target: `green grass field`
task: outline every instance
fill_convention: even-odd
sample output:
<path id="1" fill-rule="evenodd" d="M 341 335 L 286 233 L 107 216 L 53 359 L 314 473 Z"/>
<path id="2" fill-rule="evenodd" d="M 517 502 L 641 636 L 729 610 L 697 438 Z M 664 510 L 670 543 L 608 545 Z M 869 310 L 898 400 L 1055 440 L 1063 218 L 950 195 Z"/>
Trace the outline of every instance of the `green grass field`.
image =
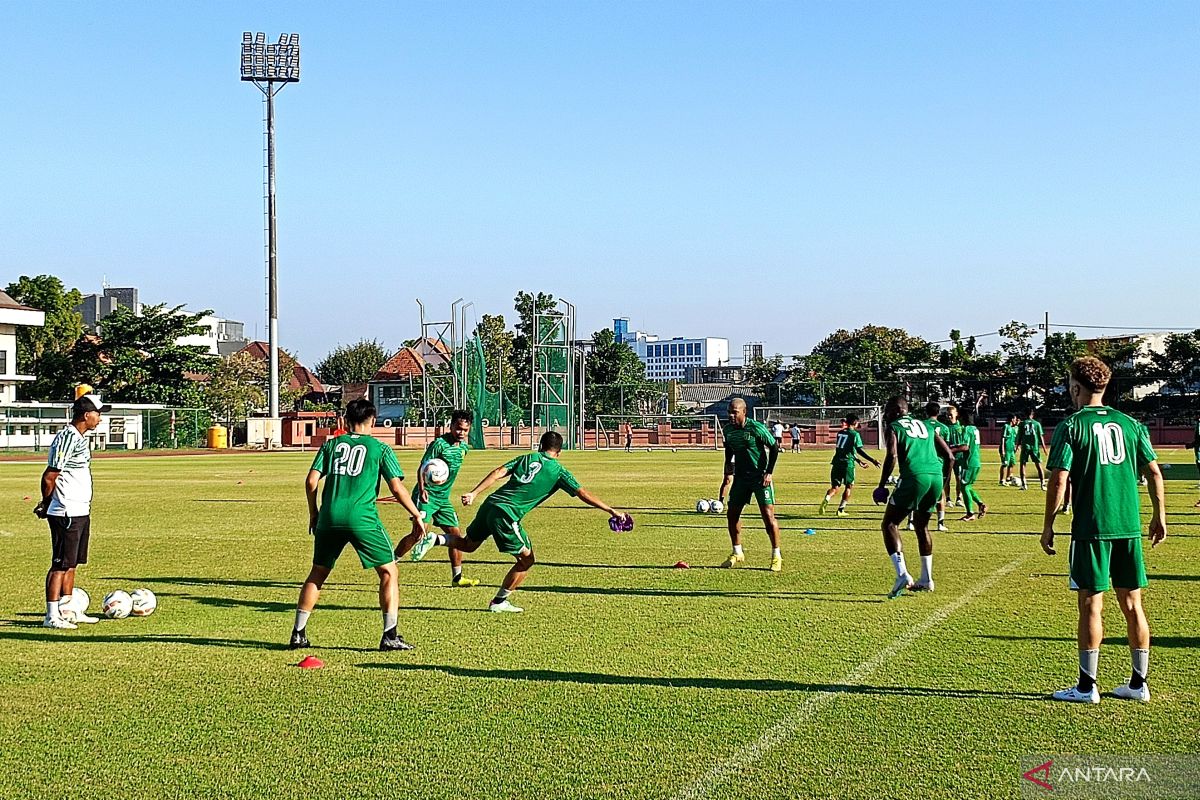
<path id="1" fill-rule="evenodd" d="M 49 545 L 45 525 L 30 513 L 40 464 L 0 463 L 0 794 L 4 798 L 499 798 L 1004 798 L 1017 796 L 1021 755 L 1200 752 L 1200 604 L 1200 515 L 1190 451 L 1167 451 L 1169 539 L 1149 555 L 1152 704 L 1136 705 L 1109 698 L 1093 708 L 1050 702 L 1046 696 L 1075 678 L 1074 600 L 1066 588 L 1065 543 L 1055 559 L 1042 555 L 1037 540 L 1044 494 L 998 488 L 992 461 L 979 488 L 993 512 L 981 523 L 956 523 L 937 539 L 936 593 L 884 600 L 893 578 L 868 493 L 876 473 L 866 469 L 848 519 L 816 516 L 828 470 L 828 453 L 783 454 L 777 473 L 785 572 L 768 573 L 769 549 L 757 519 L 747 519 L 747 569 L 715 569 L 729 550 L 722 518 L 692 512 L 696 498 L 715 495 L 721 474 L 718 453 L 567 453 L 563 459 L 586 487 L 636 516 L 634 534 L 613 535 L 603 515 L 559 494 L 526 520 L 540 561 L 516 598 L 524 615 L 489 615 L 485 605 L 509 563 L 488 542 L 467 563 L 467 574 L 483 580 L 476 589 L 450 589 L 444 550 L 401 568 L 400 628 L 416 651 L 380 654 L 375 575 L 344 554 L 308 627 L 325 669 L 304 672 L 285 648 L 298 587 L 311 558 L 302 483 L 311 455 L 289 454 L 94 460 L 93 548 L 79 581 L 98 600 L 111 589 L 149 587 L 161 600 L 156 615 L 55 632 L 40 628 Z M 1099 670 L 1102 690 L 1127 680 L 1129 664 L 1120 614 L 1112 603 Z M 503 457 L 488 451 L 471 455 L 459 482 L 472 484 Z M 381 509 L 394 538 L 405 527 L 397 505 Z M 417 455 L 408 451 L 400 462 L 411 471 Z M 910 566 L 919 568 L 909 532 Z"/>

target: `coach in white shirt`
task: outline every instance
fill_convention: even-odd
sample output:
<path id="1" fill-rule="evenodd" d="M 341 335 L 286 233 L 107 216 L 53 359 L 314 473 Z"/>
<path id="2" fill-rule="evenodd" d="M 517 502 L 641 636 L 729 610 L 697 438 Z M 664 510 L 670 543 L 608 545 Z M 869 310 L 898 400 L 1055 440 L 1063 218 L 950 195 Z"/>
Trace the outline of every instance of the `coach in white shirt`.
<path id="1" fill-rule="evenodd" d="M 87 561 L 92 491 L 90 468 L 90 447 L 86 435 L 100 424 L 101 413 L 111 410 L 97 394 L 85 394 L 74 401 L 72 408 L 72 422 L 57 434 L 49 450 L 48 463 L 41 480 L 42 498 L 35 509 L 35 514 L 48 520 L 51 536 L 52 560 L 45 584 L 47 607 L 43 627 L 74 630 L 77 622 L 95 623 L 98 619 L 71 610 L 71 596 L 74 589 L 76 568 Z"/>

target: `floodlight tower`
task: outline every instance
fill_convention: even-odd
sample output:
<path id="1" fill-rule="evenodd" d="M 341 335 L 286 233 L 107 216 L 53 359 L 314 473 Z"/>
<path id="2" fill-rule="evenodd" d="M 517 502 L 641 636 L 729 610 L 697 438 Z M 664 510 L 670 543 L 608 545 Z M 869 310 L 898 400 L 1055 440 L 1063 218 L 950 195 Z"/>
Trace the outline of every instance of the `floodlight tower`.
<path id="1" fill-rule="evenodd" d="M 277 238 L 275 174 L 274 97 L 289 83 L 300 82 L 300 50 L 298 33 L 281 34 L 277 43 L 268 44 L 264 33 L 243 32 L 241 49 L 241 80 L 252 82 L 263 93 L 266 105 L 267 175 L 267 230 L 269 382 L 268 400 L 269 416 L 276 428 L 279 417 L 279 378 L 277 278 Z M 278 431 L 273 429 L 268 435 L 268 447 Z"/>

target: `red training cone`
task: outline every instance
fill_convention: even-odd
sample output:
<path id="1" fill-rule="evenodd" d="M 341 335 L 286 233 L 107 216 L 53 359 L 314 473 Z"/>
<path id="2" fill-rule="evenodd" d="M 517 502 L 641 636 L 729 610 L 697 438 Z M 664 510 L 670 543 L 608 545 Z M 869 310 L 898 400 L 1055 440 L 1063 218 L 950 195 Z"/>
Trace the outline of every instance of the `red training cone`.
<path id="1" fill-rule="evenodd" d="M 296 666 L 302 669 L 316 669 L 325 666 L 324 662 L 315 656 L 307 656 L 299 662 Z"/>
<path id="2" fill-rule="evenodd" d="M 674 566 L 674 568 L 679 569 L 687 569 L 691 566 L 687 562 L 683 561 L 678 561 Z"/>

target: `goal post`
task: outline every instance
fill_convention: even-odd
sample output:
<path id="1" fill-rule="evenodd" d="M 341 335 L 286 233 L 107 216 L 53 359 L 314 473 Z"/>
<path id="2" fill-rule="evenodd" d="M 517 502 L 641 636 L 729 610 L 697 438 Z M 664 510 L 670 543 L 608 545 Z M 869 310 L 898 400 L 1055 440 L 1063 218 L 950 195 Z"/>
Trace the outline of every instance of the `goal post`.
<path id="1" fill-rule="evenodd" d="M 724 446 L 723 430 L 717 415 L 706 414 L 686 415 L 649 415 L 626 414 L 622 415 L 596 415 L 593 446 L 598 450 L 623 450 L 628 445 L 631 449 L 652 450 L 670 449 L 717 450 Z"/>
<path id="2" fill-rule="evenodd" d="M 821 447 L 833 447 L 843 419 L 850 414 L 858 415 L 865 447 L 883 450 L 883 422 L 882 407 L 878 405 L 838 406 L 760 406 L 754 408 L 754 418 L 769 427 L 776 422 L 784 426 L 783 438 L 785 447 L 790 445 L 790 429 L 794 426 L 800 428 L 800 440 L 802 445 Z"/>

